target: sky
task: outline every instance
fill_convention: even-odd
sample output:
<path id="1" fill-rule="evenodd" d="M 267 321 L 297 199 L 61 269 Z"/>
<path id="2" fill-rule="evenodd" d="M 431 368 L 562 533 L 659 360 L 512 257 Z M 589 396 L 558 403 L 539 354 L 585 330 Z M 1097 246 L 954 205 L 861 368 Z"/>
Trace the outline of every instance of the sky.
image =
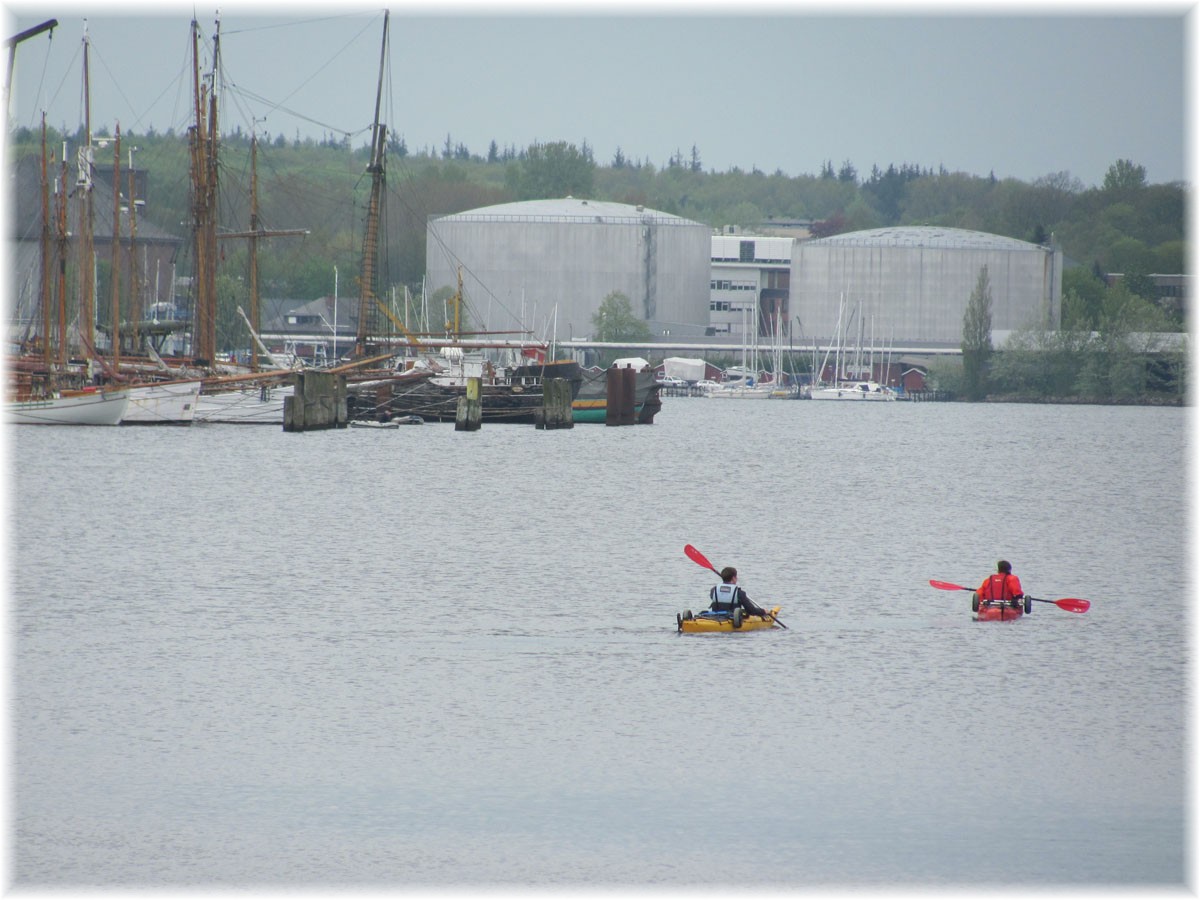
<path id="1" fill-rule="evenodd" d="M 697 154 L 705 171 L 754 170 L 802 175 L 850 162 L 862 178 L 893 163 L 1025 181 L 1066 173 L 1085 187 L 1099 186 L 1112 162 L 1124 158 L 1144 167 L 1150 183 L 1189 180 L 1188 8 L 1186 4 L 1005 3 L 999 5 L 752 3 L 614 2 L 602 5 L 418 2 L 392 8 L 381 117 L 412 151 L 453 143 L 485 157 L 490 144 L 521 149 L 538 142 L 588 143 L 598 164 L 610 165 L 616 153 L 662 168 L 676 153 Z M 12 123 L 38 129 L 44 109 L 50 126 L 72 131 L 83 121 L 82 45 L 88 34 L 91 129 L 140 133 L 189 127 L 191 94 L 190 20 L 195 13 L 205 44 L 203 67 L 209 66 L 215 17 L 220 15 L 222 129 L 316 139 L 347 135 L 355 145 L 367 144 L 375 107 L 383 32 L 383 8 L 341 3 L 220 2 L 207 8 L 175 1 L 120 3 L 6 4 L 8 36 L 55 17 L 59 27 L 17 45 L 9 108 Z"/>

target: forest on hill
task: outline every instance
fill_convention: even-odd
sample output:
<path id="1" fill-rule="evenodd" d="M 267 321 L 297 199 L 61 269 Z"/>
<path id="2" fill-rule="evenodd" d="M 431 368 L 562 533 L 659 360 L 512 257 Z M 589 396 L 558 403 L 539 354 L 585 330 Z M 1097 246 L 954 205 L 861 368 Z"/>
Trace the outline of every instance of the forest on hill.
<path id="1" fill-rule="evenodd" d="M 388 141 L 387 184 L 380 234 L 379 294 L 420 292 L 427 258 L 426 221 L 433 217 L 516 200 L 571 196 L 640 205 L 720 228 L 734 225 L 750 233 L 772 219 L 811 220 L 816 237 L 892 225 L 935 225 L 976 230 L 1061 248 L 1067 263 L 1063 293 L 1074 296 L 1064 326 L 1097 324 L 1103 302 L 1103 273 L 1122 273 L 1126 289 L 1156 304 L 1149 274 L 1186 272 L 1185 184 L 1147 184 L 1145 168 L 1130 160 L 1114 160 L 1100 186 L 1086 187 L 1065 170 L 1027 182 L 897 163 L 862 174 L 848 162 L 827 162 L 818 173 L 793 176 L 756 170 L 705 171 L 698 148 L 676 153 L 665 166 L 627 159 L 619 149 L 608 163 L 596 162 L 588 143 L 538 143 L 521 150 L 490 146 L 486 155 L 473 154 L 447 136 L 444 148 L 413 153 L 395 137 Z M 358 293 L 348 276 L 359 268 L 370 183 L 366 150 L 337 141 L 287 140 L 280 136 L 256 141 L 257 222 L 262 230 L 307 228 L 309 235 L 259 241 L 259 280 L 262 296 L 305 301 L 334 293 L 337 267 L 344 297 Z M 126 170 L 131 147 L 134 166 L 148 174 L 146 205 L 138 216 L 184 239 L 179 272 L 190 272 L 188 136 L 170 132 L 121 136 L 121 169 Z M 239 130 L 221 138 L 220 229 L 236 233 L 251 227 L 251 137 Z M 223 241 L 222 250 L 223 291 L 238 299 L 247 269 L 247 241 Z M 9 160 L 42 155 L 41 131 L 19 129 L 9 134 Z M 83 136 L 48 131 L 46 147 L 78 146 Z M 1167 322 L 1182 329 L 1183 311 L 1176 306 L 1161 309 Z M 97 151 L 96 164 L 101 171 L 112 167 L 111 150 Z"/>

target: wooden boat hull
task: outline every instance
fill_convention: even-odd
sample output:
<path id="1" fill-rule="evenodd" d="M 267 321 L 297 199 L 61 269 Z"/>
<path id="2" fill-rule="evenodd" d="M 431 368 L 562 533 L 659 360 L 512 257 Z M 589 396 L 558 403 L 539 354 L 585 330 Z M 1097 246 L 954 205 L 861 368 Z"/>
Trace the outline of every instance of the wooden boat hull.
<path id="1" fill-rule="evenodd" d="M 691 618 L 677 617 L 677 630 L 683 633 L 728 633 L 769 629 L 778 627 L 773 618 L 754 615 L 747 616 L 741 621 L 740 627 L 735 628 L 732 618 L 728 616 L 715 616 L 702 613 Z M 770 609 L 771 615 L 777 615 L 782 606 L 776 606 Z"/>
<path id="2" fill-rule="evenodd" d="M 128 389 L 114 390 L 97 389 L 66 393 L 52 398 L 11 402 L 6 405 L 6 421 L 11 424 L 63 425 L 118 425 L 127 411 L 130 397 Z"/>

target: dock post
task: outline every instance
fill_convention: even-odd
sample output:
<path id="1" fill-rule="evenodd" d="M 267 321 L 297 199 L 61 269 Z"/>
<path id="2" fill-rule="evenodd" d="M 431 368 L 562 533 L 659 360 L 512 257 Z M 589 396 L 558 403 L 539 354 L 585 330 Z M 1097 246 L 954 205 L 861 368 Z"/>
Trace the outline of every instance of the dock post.
<path id="1" fill-rule="evenodd" d="M 296 373 L 293 377 L 294 390 L 292 397 L 284 397 L 283 430 L 290 432 L 327 429 L 346 426 L 347 416 L 345 376 L 326 372 L 309 371 Z"/>
<path id="2" fill-rule="evenodd" d="M 572 400 L 570 381 L 562 378 L 548 378 L 543 381 L 543 403 L 541 409 L 535 412 L 535 423 L 538 428 L 549 429 L 572 428 L 574 424 L 571 405 Z"/>
<path id="3" fill-rule="evenodd" d="M 635 425 L 636 370 L 628 366 L 623 368 L 610 368 L 607 373 L 606 388 L 606 407 L 605 422 L 606 426 Z"/>
<path id="4" fill-rule="evenodd" d="M 456 411 L 455 431 L 475 431 L 480 429 L 482 414 L 481 389 L 482 378 L 480 374 L 470 374 L 466 379 L 466 391 L 465 396 L 459 398 Z"/>

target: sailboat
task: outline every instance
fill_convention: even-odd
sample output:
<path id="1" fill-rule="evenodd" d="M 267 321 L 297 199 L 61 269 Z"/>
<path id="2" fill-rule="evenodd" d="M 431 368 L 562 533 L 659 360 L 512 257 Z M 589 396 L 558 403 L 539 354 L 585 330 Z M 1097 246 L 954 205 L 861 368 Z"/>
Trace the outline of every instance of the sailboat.
<path id="1" fill-rule="evenodd" d="M 751 324 L 746 321 L 746 309 L 743 309 L 741 336 L 742 334 L 741 366 L 730 366 L 724 370 L 720 387 L 708 390 L 706 397 L 714 399 L 769 399 L 772 390 L 758 382 L 757 362 L 758 308 L 755 302 Z M 746 334 L 752 328 L 754 336 L 754 345 L 750 352 L 750 360 L 754 366 L 748 366 Z"/>
<path id="2" fill-rule="evenodd" d="M 853 313 L 844 329 L 842 325 L 845 303 L 844 294 L 840 299 L 834 351 L 834 383 L 830 385 L 824 384 L 815 385 L 810 392 L 810 399 L 865 402 L 890 402 L 898 399 L 895 391 L 871 379 L 853 379 L 845 377 L 848 360 L 843 357 L 848 353 L 845 344 L 845 334 L 854 318 Z M 863 370 L 861 363 L 862 338 L 860 334 L 857 350 L 859 355 L 854 371 L 860 374 Z M 829 355 L 828 349 L 819 371 L 824 371 Z M 874 351 L 873 346 L 869 352 L 869 360 Z"/>
<path id="3" fill-rule="evenodd" d="M 191 420 L 201 380 L 172 373 L 159 361 L 165 375 L 121 360 L 120 268 L 123 214 L 128 210 L 131 272 L 136 232 L 136 209 L 131 155 L 129 204 L 122 205 L 120 157 L 121 138 L 119 125 L 113 138 L 92 139 L 88 69 L 90 41 L 85 28 L 82 55 L 84 95 L 83 141 L 76 151 L 76 178 L 68 195 L 67 154 L 64 142 L 61 173 L 54 183 L 56 210 L 51 213 L 44 115 L 41 161 L 42 220 L 40 352 L 26 353 L 12 364 L 16 375 L 11 384 L 7 420 L 24 424 L 188 424 Z M 113 143 L 111 244 L 112 308 L 108 357 L 98 349 L 96 314 L 95 179 L 95 149 Z M 77 290 L 74 322 L 68 327 L 66 270 L 73 257 Z M 77 211 L 75 229 L 68 229 L 68 204 Z M 57 272 L 57 298 L 51 288 L 50 271 Z M 83 362 L 69 362 L 67 357 L 77 354 Z"/>

